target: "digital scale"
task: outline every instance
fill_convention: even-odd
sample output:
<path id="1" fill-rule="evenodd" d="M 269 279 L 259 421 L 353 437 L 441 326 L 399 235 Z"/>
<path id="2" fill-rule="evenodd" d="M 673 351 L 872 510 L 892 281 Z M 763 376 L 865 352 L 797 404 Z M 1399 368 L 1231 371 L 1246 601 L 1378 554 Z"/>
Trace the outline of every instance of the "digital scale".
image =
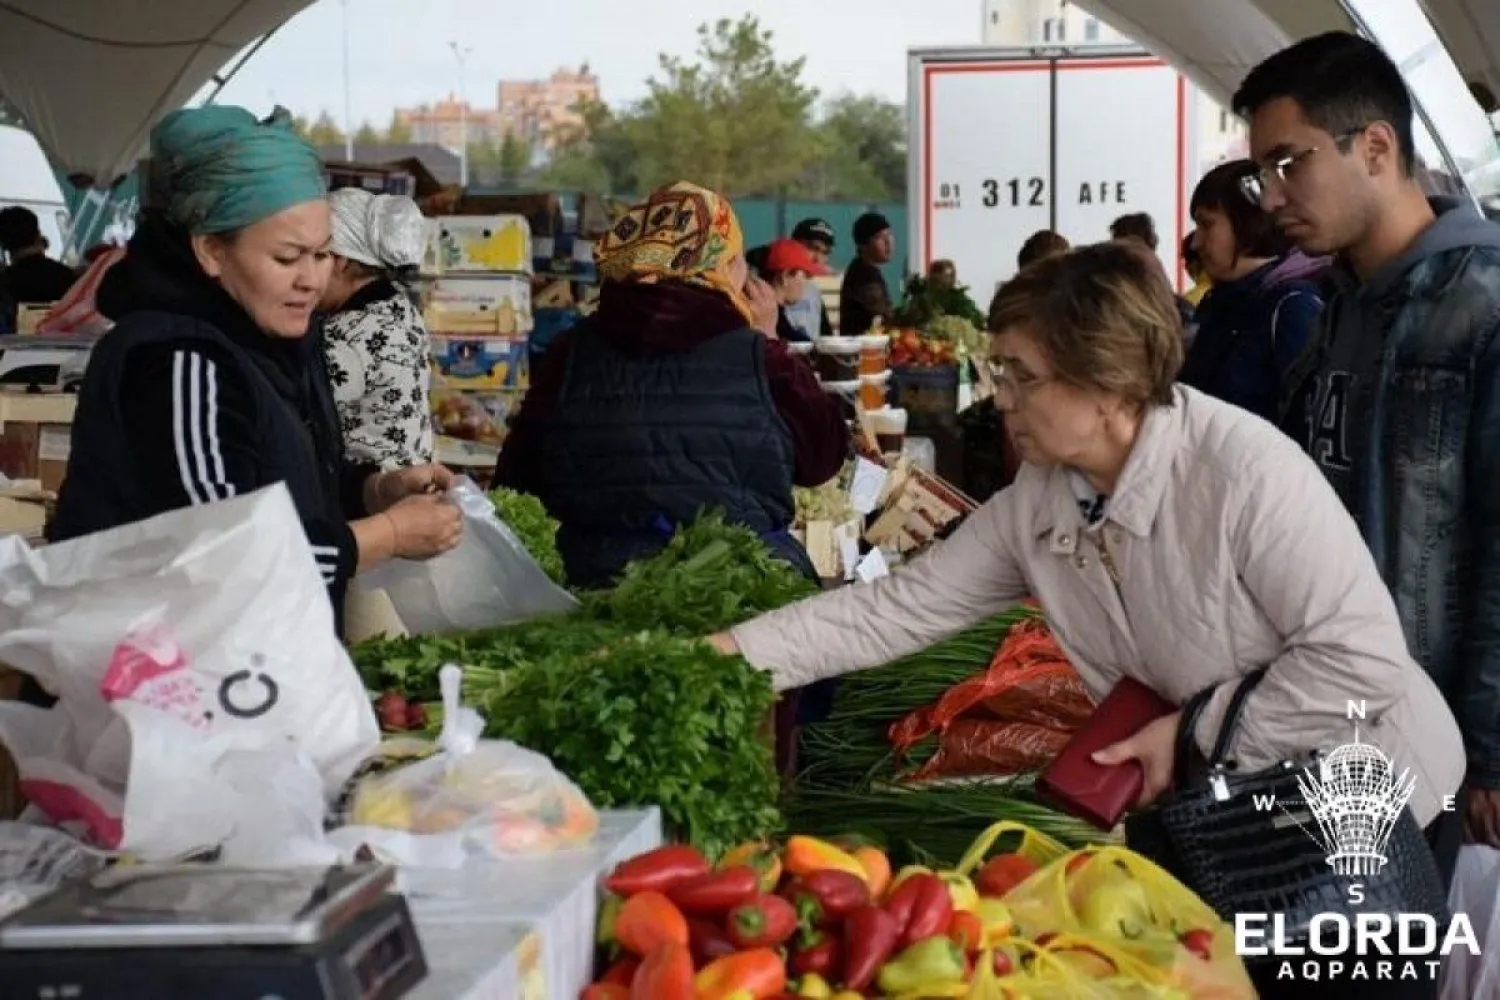
<path id="1" fill-rule="evenodd" d="M 56 890 L 0 923 L 0 1000 L 394 1000 L 405 995 L 428 974 L 426 963 L 404 896 L 389 892 L 395 876 L 392 867 L 371 864 L 323 869 L 239 869 L 200 865 L 117 867 Z"/>

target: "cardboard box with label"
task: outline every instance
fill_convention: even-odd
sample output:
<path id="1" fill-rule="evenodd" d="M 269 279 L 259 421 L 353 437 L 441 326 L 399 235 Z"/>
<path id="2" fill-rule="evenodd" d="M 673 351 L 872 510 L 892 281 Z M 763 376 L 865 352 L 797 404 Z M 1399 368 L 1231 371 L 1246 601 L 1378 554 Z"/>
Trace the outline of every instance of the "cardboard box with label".
<path id="1" fill-rule="evenodd" d="M 35 394 L 0 392 L 0 473 L 12 480 L 38 480 L 43 491 L 56 491 L 63 481 L 70 452 L 72 423 L 78 397 L 71 394 Z"/>

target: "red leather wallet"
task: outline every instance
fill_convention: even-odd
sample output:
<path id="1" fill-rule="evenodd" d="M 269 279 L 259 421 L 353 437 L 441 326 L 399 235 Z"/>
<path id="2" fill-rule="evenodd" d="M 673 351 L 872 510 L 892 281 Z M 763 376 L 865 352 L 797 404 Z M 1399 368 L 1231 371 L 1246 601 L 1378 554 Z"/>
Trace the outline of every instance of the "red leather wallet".
<path id="1" fill-rule="evenodd" d="M 1110 766 L 1097 764 L 1090 758 L 1093 753 L 1133 735 L 1146 725 L 1175 711 L 1177 707 L 1142 683 L 1126 677 L 1119 681 L 1035 783 L 1038 794 L 1059 807 L 1105 831 L 1113 830 L 1127 810 L 1136 804 L 1143 786 L 1143 771 L 1136 761 Z"/>

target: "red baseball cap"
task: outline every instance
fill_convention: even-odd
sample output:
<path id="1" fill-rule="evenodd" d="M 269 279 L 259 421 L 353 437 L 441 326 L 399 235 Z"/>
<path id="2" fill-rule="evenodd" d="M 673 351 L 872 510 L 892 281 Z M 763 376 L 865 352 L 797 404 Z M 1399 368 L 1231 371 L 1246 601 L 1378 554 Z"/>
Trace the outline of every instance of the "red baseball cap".
<path id="1" fill-rule="evenodd" d="M 826 275 L 830 273 L 827 267 L 820 263 L 802 243 L 791 239 L 778 239 L 769 244 L 765 260 L 765 270 L 772 272 L 801 271 L 813 276 Z"/>

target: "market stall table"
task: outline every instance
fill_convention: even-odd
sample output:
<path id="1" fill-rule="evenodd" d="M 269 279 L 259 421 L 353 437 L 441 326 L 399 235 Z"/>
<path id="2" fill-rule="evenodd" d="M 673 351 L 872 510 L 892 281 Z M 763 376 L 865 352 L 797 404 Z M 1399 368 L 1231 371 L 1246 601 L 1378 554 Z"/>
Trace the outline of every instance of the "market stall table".
<path id="1" fill-rule="evenodd" d="M 417 1000 L 573 1000 L 591 980 L 600 878 L 619 862 L 660 845 L 663 838 L 660 811 L 652 809 L 601 813 L 600 831 L 591 849 L 528 860 L 476 860 L 458 870 L 409 869 L 402 872 L 400 887 L 406 894 L 431 970 L 426 980 L 408 997 Z"/>

